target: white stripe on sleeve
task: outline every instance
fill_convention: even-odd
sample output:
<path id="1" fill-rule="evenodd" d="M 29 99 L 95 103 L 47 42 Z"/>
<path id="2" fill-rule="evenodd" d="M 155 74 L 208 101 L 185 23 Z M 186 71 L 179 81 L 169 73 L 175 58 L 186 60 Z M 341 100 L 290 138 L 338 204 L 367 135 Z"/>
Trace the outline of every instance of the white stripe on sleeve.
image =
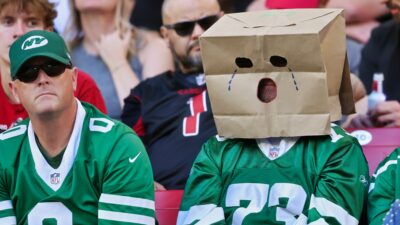
<path id="1" fill-rule="evenodd" d="M 390 165 L 394 165 L 397 164 L 397 160 L 391 160 L 389 161 L 388 161 L 373 174 L 373 178 L 374 176 L 375 178 L 381 174 L 381 173 L 385 172 Z"/>
<path id="2" fill-rule="evenodd" d="M 333 217 L 334 218 L 340 222 L 340 224 L 351 225 L 358 225 L 358 220 L 347 212 L 347 211 L 340 206 L 322 197 L 316 197 L 312 194 L 310 201 L 310 209 L 314 208 L 323 216 Z"/>
<path id="3" fill-rule="evenodd" d="M 141 224 L 150 225 L 154 225 L 156 220 L 152 217 L 134 214 L 128 213 L 115 212 L 103 210 L 99 210 L 98 213 L 98 217 L 99 219 L 115 221 L 120 222 L 124 222 Z"/>
<path id="4" fill-rule="evenodd" d="M 11 209 L 13 208 L 11 200 L 6 200 L 4 201 L 0 201 L 0 211 L 4 210 Z"/>
<path id="5" fill-rule="evenodd" d="M 14 225 L 18 224 L 16 222 L 16 217 L 14 216 L 10 216 L 8 217 L 0 218 L 0 224 L 3 225 Z"/>
<path id="6" fill-rule="evenodd" d="M 145 208 L 153 210 L 155 210 L 155 205 L 154 201 L 146 199 L 118 195 L 108 194 L 102 193 L 100 197 L 99 202 L 104 203 L 112 204 L 129 206 Z"/>

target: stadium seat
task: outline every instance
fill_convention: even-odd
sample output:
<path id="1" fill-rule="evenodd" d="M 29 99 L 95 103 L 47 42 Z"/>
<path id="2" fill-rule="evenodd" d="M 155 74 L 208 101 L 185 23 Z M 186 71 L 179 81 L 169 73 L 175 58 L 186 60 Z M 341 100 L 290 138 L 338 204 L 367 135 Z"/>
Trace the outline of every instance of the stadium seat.
<path id="1" fill-rule="evenodd" d="M 177 218 L 179 209 L 183 194 L 183 190 L 169 190 L 165 191 L 156 191 L 155 194 L 155 202 L 156 216 L 159 225 L 175 225 L 176 223 Z"/>
<path id="2" fill-rule="evenodd" d="M 369 128 L 367 129 L 346 129 L 350 134 L 356 137 L 362 146 L 365 155 L 368 162 L 370 175 L 372 175 L 379 164 L 384 158 L 392 152 L 395 148 L 400 147 L 400 128 Z"/>

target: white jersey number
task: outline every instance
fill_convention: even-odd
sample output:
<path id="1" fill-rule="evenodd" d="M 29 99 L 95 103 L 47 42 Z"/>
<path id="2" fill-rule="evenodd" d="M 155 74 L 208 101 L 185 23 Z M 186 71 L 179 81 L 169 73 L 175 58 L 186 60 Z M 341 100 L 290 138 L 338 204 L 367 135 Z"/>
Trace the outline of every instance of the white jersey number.
<path id="1" fill-rule="evenodd" d="M 105 133 L 109 132 L 115 124 L 114 122 L 108 119 L 104 118 L 91 118 L 89 123 L 89 127 L 90 131 L 93 131 Z"/>
<path id="2" fill-rule="evenodd" d="M 240 225 L 248 214 L 261 212 L 268 200 L 268 207 L 273 207 L 279 205 L 279 198 L 285 198 L 289 199 L 285 208 L 277 207 L 276 214 L 276 221 L 281 221 L 286 223 L 284 224 L 294 224 L 297 215 L 298 217 L 302 212 L 306 201 L 307 195 L 303 188 L 299 185 L 288 183 L 277 183 L 271 186 L 267 184 L 247 183 L 243 183 L 239 184 L 231 184 L 228 188 L 226 198 L 226 207 L 235 207 L 240 206 L 240 201 L 245 200 L 251 201 L 246 208 L 240 207 L 234 211 L 232 220 L 232 224 Z"/>
<path id="3" fill-rule="evenodd" d="M 21 135 L 25 133 L 27 129 L 27 126 L 25 125 L 21 125 L 13 127 L 6 131 L 0 134 L 0 140 L 5 140 L 9 138 L 15 137 Z"/>
<path id="4" fill-rule="evenodd" d="M 72 213 L 66 206 L 59 202 L 43 202 L 36 204 L 34 208 L 32 209 L 28 215 L 28 224 L 31 225 L 42 225 L 44 220 L 49 219 L 55 220 L 57 221 L 56 225 L 71 225 L 73 224 Z"/>

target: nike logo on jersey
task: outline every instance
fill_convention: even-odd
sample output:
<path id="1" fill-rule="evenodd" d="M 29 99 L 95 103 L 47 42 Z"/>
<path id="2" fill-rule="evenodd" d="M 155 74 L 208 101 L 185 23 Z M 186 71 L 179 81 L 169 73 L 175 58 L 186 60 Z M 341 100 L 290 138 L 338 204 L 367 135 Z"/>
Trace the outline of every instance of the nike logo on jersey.
<path id="1" fill-rule="evenodd" d="M 129 162 L 132 163 L 134 163 L 138 157 L 139 157 L 142 152 L 140 152 L 133 158 L 129 158 Z"/>

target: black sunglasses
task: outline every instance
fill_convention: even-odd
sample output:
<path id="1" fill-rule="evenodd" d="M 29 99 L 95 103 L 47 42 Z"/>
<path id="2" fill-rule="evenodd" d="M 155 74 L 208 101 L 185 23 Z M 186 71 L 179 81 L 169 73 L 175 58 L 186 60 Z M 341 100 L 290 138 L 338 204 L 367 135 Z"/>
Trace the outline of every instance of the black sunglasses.
<path id="1" fill-rule="evenodd" d="M 35 81 L 37 78 L 40 70 L 42 70 L 50 77 L 55 77 L 60 75 L 64 72 L 66 68 L 71 69 L 72 65 L 70 64 L 66 65 L 62 63 L 55 61 L 51 61 L 40 65 L 27 65 L 22 67 L 17 73 L 15 77 L 15 79 L 17 79 L 25 83 L 29 83 Z"/>
<path id="2" fill-rule="evenodd" d="M 196 23 L 198 23 L 203 30 L 207 30 L 210 27 L 217 21 L 219 17 L 216 15 L 211 15 L 213 16 L 209 16 L 199 19 L 200 20 L 188 21 L 182 22 L 170 25 L 163 25 L 168 29 L 174 29 L 177 34 L 181 36 L 186 36 L 191 35 L 194 29 Z"/>

